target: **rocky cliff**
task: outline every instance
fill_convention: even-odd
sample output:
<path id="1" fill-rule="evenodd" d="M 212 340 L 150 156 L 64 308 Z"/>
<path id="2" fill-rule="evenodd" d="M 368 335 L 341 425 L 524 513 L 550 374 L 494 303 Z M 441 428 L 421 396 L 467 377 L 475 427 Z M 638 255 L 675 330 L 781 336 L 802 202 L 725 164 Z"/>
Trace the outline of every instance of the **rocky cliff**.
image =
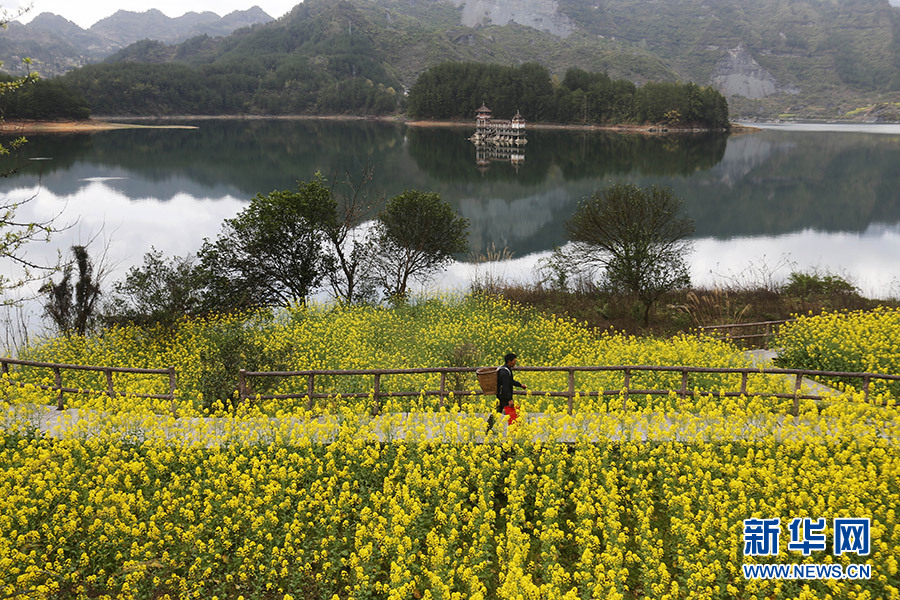
<path id="1" fill-rule="evenodd" d="M 462 23 L 470 28 L 480 25 L 504 25 L 513 22 L 562 37 L 570 35 L 576 28 L 575 24 L 567 17 L 559 12 L 558 2 L 554 0 L 452 0 L 453 4 L 462 7 Z"/>
<path id="2" fill-rule="evenodd" d="M 797 93 L 796 89 L 789 86 L 779 86 L 778 82 L 774 76 L 759 64 L 743 45 L 739 45 L 729 50 L 716 64 L 710 79 L 710 83 L 726 96 L 740 95 L 752 99 L 761 99 L 780 92 Z"/>

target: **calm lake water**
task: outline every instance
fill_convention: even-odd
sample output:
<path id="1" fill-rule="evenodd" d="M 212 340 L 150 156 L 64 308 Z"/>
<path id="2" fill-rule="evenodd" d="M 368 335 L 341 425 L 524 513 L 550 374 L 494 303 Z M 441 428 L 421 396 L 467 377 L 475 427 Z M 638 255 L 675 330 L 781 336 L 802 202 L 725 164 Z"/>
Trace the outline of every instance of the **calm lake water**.
<path id="1" fill-rule="evenodd" d="M 555 246 L 565 244 L 564 226 L 580 200 L 607 184 L 618 181 L 671 187 L 684 203 L 685 214 L 696 222 L 694 251 L 690 258 L 694 283 L 707 286 L 783 279 L 793 270 L 817 269 L 847 276 L 868 296 L 886 297 L 900 294 L 900 126 L 776 126 L 741 136 L 701 135 L 662 138 L 595 132 L 529 131 L 523 159 L 513 164 L 508 157 L 477 157 L 467 128 L 412 128 L 392 123 L 291 120 L 201 120 L 196 130 L 120 130 L 87 135 L 32 135 L 24 151 L 31 160 L 19 174 L 0 181 L 0 193 L 11 199 L 35 198 L 21 210 L 25 218 L 44 218 L 59 214 L 61 221 L 76 224 L 49 245 L 32 248 L 32 256 L 48 256 L 99 235 L 98 247 L 107 240 L 114 281 L 154 246 L 168 254 L 196 253 L 204 237 L 216 237 L 223 219 L 235 216 L 255 194 L 288 188 L 319 171 L 326 176 L 356 174 L 368 163 L 376 168 L 369 190 L 372 197 L 389 197 L 410 188 L 439 192 L 470 221 L 470 241 L 474 254 L 507 247 L 514 258 L 485 268 L 463 259 L 429 286 L 433 289 L 465 289 L 474 273 L 532 282 L 535 265 Z"/>

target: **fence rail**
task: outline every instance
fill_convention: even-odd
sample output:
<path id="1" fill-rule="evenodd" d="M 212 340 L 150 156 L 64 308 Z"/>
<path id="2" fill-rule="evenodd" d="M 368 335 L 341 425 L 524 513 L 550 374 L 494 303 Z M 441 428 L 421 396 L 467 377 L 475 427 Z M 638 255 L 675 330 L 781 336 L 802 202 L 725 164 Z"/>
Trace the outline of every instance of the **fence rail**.
<path id="1" fill-rule="evenodd" d="M 748 389 L 749 375 L 777 375 L 794 377 L 794 393 L 767 393 L 763 395 L 778 398 L 793 399 L 792 413 L 797 416 L 801 399 L 822 400 L 822 395 L 801 394 L 803 377 L 822 377 L 861 380 L 864 397 L 868 403 L 872 380 L 900 381 L 900 375 L 858 372 L 821 371 L 798 369 L 739 367 L 730 368 L 685 366 L 611 365 L 603 366 L 518 367 L 519 372 L 554 372 L 567 374 L 567 391 L 531 391 L 532 396 L 562 397 L 567 399 L 567 413 L 573 414 L 575 397 L 623 396 L 623 409 L 627 408 L 628 397 L 632 395 L 667 395 L 674 392 L 683 400 L 690 394 L 736 397 L 751 395 Z M 307 409 L 312 409 L 314 399 L 333 397 L 334 393 L 315 393 L 315 377 L 320 376 L 373 376 L 373 390 L 366 393 L 340 393 L 343 398 L 373 398 L 372 414 L 381 412 L 383 398 L 402 397 L 438 396 L 440 408 L 454 390 L 447 390 L 448 375 L 456 373 L 475 373 L 475 367 L 438 367 L 434 368 L 343 370 L 256 371 L 239 370 L 238 378 L 239 402 L 245 402 L 254 399 L 307 399 Z M 122 373 L 168 375 L 169 392 L 165 394 L 129 394 L 136 397 L 174 400 L 177 380 L 175 366 L 162 369 L 92 366 L 42 362 L 0 357 L 0 369 L 8 377 L 10 364 L 50 369 L 54 375 L 54 386 L 36 385 L 39 389 L 57 391 L 57 409 L 64 409 L 64 393 L 99 393 L 93 390 L 63 386 L 62 372 L 68 370 L 101 372 L 105 374 L 107 386 L 103 392 L 111 397 L 127 395 L 114 389 L 113 373 Z M 405 374 L 440 374 L 440 390 L 381 392 L 381 376 Z M 305 377 L 307 385 L 305 392 L 285 394 L 253 394 L 251 380 L 270 377 Z M 740 389 L 735 391 L 688 391 L 690 374 L 741 374 Z M 624 376 L 623 388 L 577 392 L 575 376 L 579 372 L 622 372 Z M 680 388 L 644 389 L 632 387 L 632 375 L 641 372 L 662 372 L 679 373 L 681 377 Z M 466 391 L 464 395 L 485 395 L 480 391 Z M 24 382 L 11 382 L 24 387 Z M 521 396 L 525 392 L 514 392 Z"/>
<path id="2" fill-rule="evenodd" d="M 793 393 L 767 393 L 763 395 L 779 398 L 793 399 L 792 415 L 799 415 L 799 401 L 803 399 L 822 400 L 822 395 L 801 395 L 803 377 L 857 378 L 862 380 L 865 402 L 869 400 L 871 380 L 900 381 L 900 375 L 771 368 L 722 368 L 706 367 L 629 365 L 621 366 L 518 367 L 516 371 L 529 372 L 563 372 L 568 374 L 568 387 L 565 392 L 553 391 L 532 391 L 532 396 L 566 397 L 568 415 L 573 413 L 575 396 L 591 397 L 623 395 L 623 410 L 627 407 L 629 395 L 667 395 L 675 391 L 681 399 L 687 398 L 689 375 L 693 373 L 741 374 L 740 391 L 706 391 L 696 392 L 702 395 L 714 394 L 729 397 L 748 396 L 748 379 L 751 374 L 795 376 Z M 315 376 L 373 376 L 373 391 L 366 393 L 340 393 L 343 398 L 373 398 L 372 414 L 378 414 L 381 410 L 381 398 L 397 397 L 439 396 L 439 405 L 442 409 L 450 391 L 446 390 L 447 375 L 451 373 L 474 373 L 477 368 L 454 368 L 382 369 L 356 370 L 317 370 L 254 372 L 243 370 L 239 372 L 239 401 L 243 402 L 254 399 L 307 399 L 307 409 L 312 410 L 314 399 L 333 397 L 335 393 L 315 393 Z M 439 390 L 424 390 L 417 392 L 381 392 L 381 377 L 385 375 L 414 374 L 436 374 L 441 374 Z M 617 371 L 624 373 L 624 386 L 618 389 L 582 392 L 575 392 L 575 372 Z M 249 380 L 266 377 L 307 377 L 307 388 L 303 393 L 283 394 L 254 394 Z M 657 372 L 672 372 L 681 374 L 681 384 L 679 389 L 637 389 L 631 387 L 632 374 L 640 371 Z M 484 395 L 482 391 L 472 391 L 465 395 Z M 514 392 L 521 395 L 525 392 Z"/>
<path id="3" fill-rule="evenodd" d="M 769 339 L 776 333 L 778 328 L 782 325 L 793 321 L 793 318 L 788 320 L 779 320 L 748 323 L 718 325 L 702 326 L 698 327 L 698 337 L 704 334 L 724 332 L 723 337 L 729 341 L 757 339 L 762 338 L 763 342 L 762 347 L 767 348 Z M 732 331 L 752 327 L 757 327 L 765 330 L 761 333 L 741 334 L 737 335 Z"/>
<path id="4" fill-rule="evenodd" d="M 127 394 L 135 397 L 174 400 L 177 380 L 175 366 L 161 369 L 75 365 L 59 363 L 51 363 L 0 357 L 0 365 L 3 375 L 9 375 L 9 365 L 28 366 L 51 369 L 54 375 L 54 386 L 35 385 L 38 389 L 57 391 L 57 410 L 64 410 L 64 393 L 98 393 L 98 391 L 81 388 L 63 387 L 62 372 L 68 370 L 101 372 L 105 374 L 107 386 L 103 392 L 112 397 L 118 395 L 125 396 L 125 392 L 117 392 L 114 388 L 113 373 L 151 374 L 168 375 L 169 381 L 169 394 Z M 22 387 L 28 384 L 21 382 L 11 382 Z"/>

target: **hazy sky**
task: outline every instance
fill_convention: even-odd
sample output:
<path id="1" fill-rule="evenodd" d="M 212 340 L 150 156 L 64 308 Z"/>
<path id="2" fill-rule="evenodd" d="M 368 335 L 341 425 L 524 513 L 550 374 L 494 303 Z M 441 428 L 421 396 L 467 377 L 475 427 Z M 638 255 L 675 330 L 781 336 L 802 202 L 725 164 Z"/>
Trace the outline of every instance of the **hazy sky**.
<path id="1" fill-rule="evenodd" d="M 177 17 L 191 11 L 198 12 L 211 11 L 222 16 L 235 10 L 245 10 L 255 5 L 259 6 L 272 17 L 277 18 L 291 10 L 301 0 L 91 0 L 87 2 L 74 2 L 70 0 L 31 0 L 31 10 L 17 20 L 24 23 L 29 21 L 42 12 L 49 12 L 60 15 L 84 28 L 88 28 L 95 23 L 121 9 L 138 12 L 143 12 L 152 8 L 158 9 L 170 17 Z M 0 6 L 9 13 L 15 13 L 21 6 L 29 4 L 29 0 L 0 0 Z"/>

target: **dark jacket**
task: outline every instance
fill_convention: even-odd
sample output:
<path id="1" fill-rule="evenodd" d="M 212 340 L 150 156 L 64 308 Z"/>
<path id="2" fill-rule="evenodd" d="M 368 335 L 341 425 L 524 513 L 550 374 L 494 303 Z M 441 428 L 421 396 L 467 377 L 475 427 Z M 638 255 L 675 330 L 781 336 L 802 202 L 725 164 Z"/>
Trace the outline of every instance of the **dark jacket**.
<path id="1" fill-rule="evenodd" d="M 513 395 L 513 386 L 523 388 L 522 384 L 513 379 L 511 369 L 505 365 L 498 368 L 497 396 L 500 409 L 508 405 L 512 401 Z"/>

